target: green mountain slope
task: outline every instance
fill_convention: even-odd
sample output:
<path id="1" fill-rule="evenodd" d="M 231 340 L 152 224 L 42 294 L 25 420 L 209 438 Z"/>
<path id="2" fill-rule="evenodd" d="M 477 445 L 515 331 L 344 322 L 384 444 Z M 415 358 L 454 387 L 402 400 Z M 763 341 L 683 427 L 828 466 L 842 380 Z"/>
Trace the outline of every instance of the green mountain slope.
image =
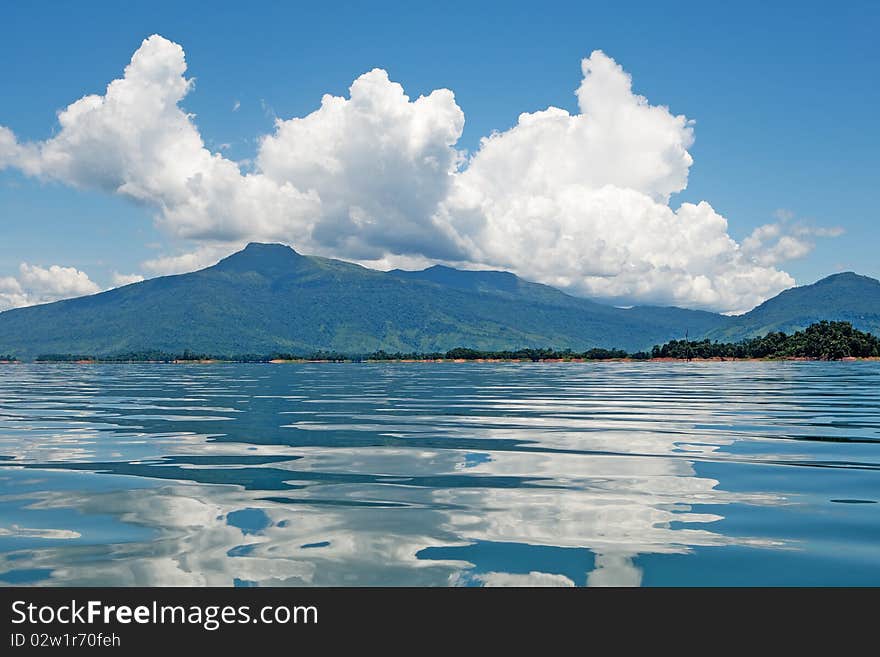
<path id="1" fill-rule="evenodd" d="M 880 280 L 847 272 L 827 277 L 813 284 L 789 289 L 772 298 L 745 314 L 731 318 L 727 324 L 707 332 L 707 337 L 721 341 L 736 341 L 746 338 L 762 336 L 772 331 L 791 332 L 804 329 L 811 324 L 823 320 L 848 321 L 857 329 L 880 335 Z"/>
<path id="2" fill-rule="evenodd" d="M 568 295 L 550 286 L 526 281 L 509 272 L 497 271 L 468 271 L 437 265 L 421 271 L 394 270 L 388 273 L 409 280 L 420 280 L 451 288 L 500 296 L 505 298 L 528 301 L 535 304 L 568 308 L 588 313 L 596 319 L 603 318 L 609 325 L 609 329 L 621 324 L 629 325 L 631 330 L 639 330 L 639 326 L 652 333 L 682 336 L 687 332 L 691 335 L 702 335 L 725 324 L 728 319 L 716 313 L 672 307 L 648 306 L 639 306 L 623 309 Z M 650 346 L 637 342 L 643 348 Z M 608 343 L 599 346 L 616 346 Z"/>
<path id="3" fill-rule="evenodd" d="M 283 245 L 254 244 L 202 271 L 148 280 L 95 295 L 0 313 L 0 352 L 27 358 L 50 353 L 73 353 L 99 356 L 146 350 L 180 352 L 185 349 L 219 356 L 279 352 L 307 354 L 324 349 L 353 355 L 375 351 L 444 351 L 457 346 L 496 350 L 535 347 L 585 349 L 598 346 L 636 350 L 682 336 L 686 329 L 694 336 L 721 326 L 728 320 L 716 314 L 670 308 L 643 308 L 621 309 L 570 296 L 547 286 L 530 283 L 504 272 L 465 272 L 437 266 L 421 272 L 379 272 L 341 261 L 301 255 Z"/>

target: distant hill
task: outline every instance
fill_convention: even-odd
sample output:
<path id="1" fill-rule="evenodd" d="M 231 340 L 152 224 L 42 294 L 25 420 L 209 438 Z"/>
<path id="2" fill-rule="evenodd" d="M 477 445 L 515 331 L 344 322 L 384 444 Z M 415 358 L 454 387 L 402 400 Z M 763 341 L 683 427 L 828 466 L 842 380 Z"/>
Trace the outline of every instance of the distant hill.
<path id="1" fill-rule="evenodd" d="M 390 274 L 409 280 L 417 280 L 466 291 L 494 295 L 512 300 L 525 301 L 542 306 L 557 306 L 589 312 L 594 318 L 602 318 L 609 323 L 609 330 L 622 322 L 635 331 L 640 324 L 648 328 L 649 333 L 658 332 L 678 336 L 688 332 L 693 335 L 701 335 L 724 324 L 728 319 L 715 313 L 703 311 L 661 306 L 637 306 L 623 309 L 568 295 L 553 287 L 524 280 L 509 272 L 480 270 L 476 271 L 460 270 L 440 265 L 436 265 L 420 271 L 392 270 Z M 642 349 L 653 345 L 636 342 Z M 597 346 L 623 346 L 606 344 Z"/>
<path id="2" fill-rule="evenodd" d="M 850 321 L 856 328 L 880 334 L 880 281 L 849 273 L 832 276 L 812 285 L 790 289 L 743 315 L 735 317 L 678 308 L 642 306 L 623 309 L 572 296 L 549 286 L 528 282 L 508 272 L 459 270 L 437 265 L 421 271 L 376 271 L 348 262 L 300 254 L 285 245 L 255 243 L 207 268 L 196 272 L 152 279 L 94 295 L 0 313 L 0 352 L 28 360 L 42 354 L 78 354 L 98 357 L 149 351 L 181 353 L 185 350 L 219 356 L 264 355 L 274 353 L 309 355 L 321 351 L 357 355 L 383 350 L 390 352 L 444 352 L 457 346 L 489 351 L 540 348 L 583 350 L 598 347 L 638 351 L 685 336 L 733 341 L 777 331 L 791 332 L 823 319 Z"/>
<path id="3" fill-rule="evenodd" d="M 724 342 L 762 336 L 770 332 L 781 332 L 790 333 L 822 320 L 848 321 L 857 329 L 880 335 L 880 281 L 850 272 L 829 276 L 813 284 L 789 289 L 768 300 L 747 313 L 733 317 L 727 323 L 707 332 L 707 337 Z"/>
<path id="4" fill-rule="evenodd" d="M 183 275 L 160 277 L 94 295 L 0 313 L 0 352 L 27 359 L 43 354 L 78 354 L 100 356 L 151 350 L 179 353 L 185 349 L 216 355 L 264 354 L 278 352 L 306 355 L 321 350 L 360 355 L 381 349 L 391 352 L 444 351 L 459 346 L 493 350 L 543 347 L 582 350 L 594 347 L 615 347 L 628 350 L 648 349 L 654 344 L 682 336 L 686 329 L 693 335 L 718 327 L 728 320 L 712 313 L 671 308 L 645 308 L 621 309 L 570 296 L 548 286 L 530 283 L 506 272 L 464 271 L 435 266 L 420 272 L 380 272 L 342 261 L 302 255 L 285 245 L 252 244 L 211 267 Z"/>

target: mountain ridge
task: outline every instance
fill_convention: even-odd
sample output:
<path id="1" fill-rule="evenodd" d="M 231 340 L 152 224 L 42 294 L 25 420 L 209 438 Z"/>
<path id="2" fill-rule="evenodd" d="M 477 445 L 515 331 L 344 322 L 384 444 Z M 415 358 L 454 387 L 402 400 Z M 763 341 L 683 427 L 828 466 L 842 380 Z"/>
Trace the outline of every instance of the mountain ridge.
<path id="1" fill-rule="evenodd" d="M 254 243 L 197 272 L 158 277 L 89 296 L 0 312 L 0 353 L 13 353 L 24 358 L 51 353 L 80 353 L 101 356 L 152 350 L 174 352 L 189 350 L 217 355 L 233 355 L 281 352 L 307 354 L 325 350 L 355 355 L 377 351 L 434 352 L 463 346 L 478 349 L 548 348 L 582 350 L 596 347 L 641 350 L 688 333 L 693 337 L 716 336 L 719 340 L 761 329 L 774 315 L 773 298 L 746 314 L 731 318 L 711 312 L 664 306 L 640 306 L 624 309 L 569 295 L 553 287 L 527 281 L 507 271 L 460 270 L 438 264 L 419 271 L 394 270 L 387 272 L 369 269 L 354 263 L 298 253 L 288 245 Z M 852 274 L 860 286 L 880 284 L 877 280 Z M 874 307 L 856 312 L 873 319 Z M 837 274 L 844 285 L 852 285 L 852 278 Z M 880 294 L 875 313 L 880 327 Z"/>
<path id="2" fill-rule="evenodd" d="M 849 321 L 855 328 L 880 335 L 880 281 L 854 272 L 840 272 L 825 277 L 814 283 L 787 289 L 744 314 L 731 317 L 727 324 L 708 332 L 706 337 L 721 341 L 740 340 L 764 335 L 770 332 L 781 332 L 788 333 L 804 329 L 813 323 L 823 320 Z"/>

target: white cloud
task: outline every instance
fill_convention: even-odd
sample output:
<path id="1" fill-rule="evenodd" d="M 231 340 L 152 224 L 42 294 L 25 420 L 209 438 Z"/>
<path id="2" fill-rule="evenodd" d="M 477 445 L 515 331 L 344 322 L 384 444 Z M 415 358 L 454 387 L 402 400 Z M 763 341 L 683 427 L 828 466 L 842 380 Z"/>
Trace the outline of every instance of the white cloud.
<path id="1" fill-rule="evenodd" d="M 394 269 L 413 270 L 419 270 L 424 269 L 436 264 L 436 260 L 420 255 L 402 255 L 391 254 L 375 259 L 366 259 L 354 260 L 357 264 L 372 269 L 386 271 Z"/>
<path id="2" fill-rule="evenodd" d="M 379 68 L 354 80 L 347 98 L 325 95 L 319 108 L 303 118 L 277 119 L 274 132 L 262 138 L 251 171 L 207 148 L 191 116 L 179 104 L 191 89 L 182 47 L 155 34 L 142 43 L 121 78 L 110 83 L 103 96 L 86 96 L 59 113 L 60 131 L 47 141 L 21 144 L 8 129 L 0 127 L 0 167 L 15 166 L 29 175 L 123 195 L 156 209 L 158 223 L 171 235 L 200 245 L 191 253 L 154 259 L 143 264 L 145 271 L 166 274 L 209 265 L 248 239 L 292 243 L 298 250 L 380 264 L 441 261 L 476 267 L 501 267 L 575 293 L 628 302 L 669 303 L 728 311 L 745 310 L 795 282 L 775 264 L 802 251 L 806 238 L 791 231 L 770 250 L 738 243 L 729 236 L 727 221 L 706 202 L 670 207 L 670 196 L 685 189 L 692 160 L 693 122 L 632 92 L 631 77 L 611 58 L 597 50 L 582 62 L 583 79 L 577 91 L 579 114 L 555 108 L 521 115 L 515 127 L 483 139 L 477 152 L 467 162 L 456 148 L 465 120 L 452 92 L 443 88 L 413 100 Z"/>
<path id="3" fill-rule="evenodd" d="M 126 68 L 123 77 L 110 83 L 103 96 L 93 95 L 83 97 L 59 113 L 60 130 L 54 137 L 39 143 L 19 145 L 8 130 L 0 134 L 0 164 L 13 164 L 28 174 L 84 188 L 92 188 L 117 193 L 158 209 L 160 223 L 172 234 L 183 237 L 240 237 L 246 234 L 267 238 L 295 236 L 305 220 L 315 214 L 320 204 L 314 194 L 302 193 L 289 184 L 277 184 L 262 176 L 242 174 L 236 163 L 206 149 L 192 117 L 177 105 L 194 85 L 184 74 L 186 69 L 183 48 L 155 34 L 143 42 Z"/>
<path id="4" fill-rule="evenodd" d="M 101 291 L 100 287 L 83 272 L 73 267 L 63 267 L 55 264 L 47 268 L 26 263 L 21 263 L 18 277 L 0 277 L 0 311 L 12 308 L 51 302 L 67 298 L 93 294 Z"/>
<path id="5" fill-rule="evenodd" d="M 451 91 L 443 89 L 411 101 L 399 84 L 390 81 L 385 70 L 375 69 L 359 77 L 350 87 L 350 99 L 325 95 L 318 110 L 305 117 L 276 121 L 276 132 L 262 139 L 257 160 L 258 170 L 279 184 L 291 183 L 302 189 L 315 190 L 322 200 L 322 220 L 312 228 L 312 239 L 322 247 L 357 258 L 377 258 L 389 253 L 417 253 L 438 258 L 458 255 L 446 232 L 432 220 L 438 206 L 445 198 L 460 156 L 454 147 L 463 130 L 464 116 Z"/>
<path id="6" fill-rule="evenodd" d="M 124 274 L 117 272 L 113 272 L 112 277 L 112 281 L 113 287 L 119 287 L 143 281 L 145 279 L 142 275 L 134 273 L 128 274 Z"/>
<path id="7" fill-rule="evenodd" d="M 662 202 L 686 187 L 689 168 L 693 161 L 687 150 L 694 141 L 692 125 L 684 116 L 673 116 L 666 107 L 651 106 L 644 97 L 632 93 L 630 76 L 610 58 L 598 50 L 581 63 L 584 78 L 576 93 L 581 114 L 571 115 L 566 111 L 552 106 L 539 112 L 521 114 L 515 127 L 503 133 L 496 133 L 484 139 L 464 178 L 486 195 L 508 193 L 511 178 L 519 177 L 524 193 L 534 196 L 554 195 L 572 185 L 597 190 L 607 185 L 638 191 Z"/>
<path id="8" fill-rule="evenodd" d="M 751 261 L 764 266 L 772 266 L 788 261 L 804 257 L 813 251 L 815 244 L 812 238 L 831 238 L 840 236 L 845 231 L 840 227 L 816 227 L 793 221 L 795 214 L 789 210 L 779 209 L 773 213 L 779 221 L 762 225 L 754 229 L 751 234 L 742 241 L 742 251 Z"/>
<path id="9" fill-rule="evenodd" d="M 215 264 L 222 258 L 228 255 L 233 251 L 244 246 L 244 243 L 231 244 L 224 243 L 204 245 L 199 247 L 192 251 L 176 255 L 162 256 L 145 261 L 140 265 L 148 272 L 159 275 L 169 275 L 195 271 Z"/>
<path id="10" fill-rule="evenodd" d="M 0 277 L 0 311 L 12 308 L 28 305 L 28 298 L 21 286 L 19 282 L 15 277 Z"/>
<path id="11" fill-rule="evenodd" d="M 23 288 L 45 300 L 52 300 L 74 296 L 80 296 L 100 292 L 100 287 L 96 284 L 83 272 L 73 267 L 63 267 L 56 264 L 46 268 L 22 262 L 20 266 L 20 281 Z"/>
<path id="12" fill-rule="evenodd" d="M 19 145 L 13 132 L 4 126 L 0 126 L 0 170 L 13 165 L 20 165 L 21 154 Z"/>
<path id="13" fill-rule="evenodd" d="M 805 240 L 793 235 L 783 234 L 783 223 L 770 223 L 755 228 L 749 236 L 742 241 L 742 252 L 759 264 L 771 266 L 784 261 L 806 256 L 812 249 L 812 244 Z"/>
<path id="14" fill-rule="evenodd" d="M 727 231 L 727 221 L 706 202 L 682 204 L 676 211 L 667 204 L 671 194 L 685 188 L 692 159 L 687 150 L 694 138 L 691 122 L 632 93 L 630 76 L 602 52 L 596 51 L 581 64 L 585 78 L 577 91 L 580 113 L 574 115 L 557 108 L 521 115 L 515 127 L 485 139 L 465 170 L 458 177 L 445 211 L 463 239 L 472 260 L 517 271 L 520 275 L 585 295 L 634 302 L 669 303 L 720 310 L 745 310 L 794 283 L 789 274 L 749 261 Z"/>
<path id="15" fill-rule="evenodd" d="M 480 582 L 486 587 L 573 587 L 574 583 L 571 579 L 563 575 L 531 571 L 527 574 L 516 573 L 494 572 L 480 573 L 473 576 L 474 579 Z"/>

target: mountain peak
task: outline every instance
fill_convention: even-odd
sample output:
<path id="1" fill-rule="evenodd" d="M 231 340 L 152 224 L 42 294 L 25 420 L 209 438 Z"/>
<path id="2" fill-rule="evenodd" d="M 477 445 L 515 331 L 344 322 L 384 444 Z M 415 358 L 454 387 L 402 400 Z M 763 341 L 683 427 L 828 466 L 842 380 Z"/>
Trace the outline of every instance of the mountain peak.
<path id="1" fill-rule="evenodd" d="M 875 333 L 880 329 L 880 280 L 849 271 L 833 274 L 811 284 L 790 288 L 767 300 L 747 313 L 737 316 L 726 326 L 709 334 L 710 338 L 725 341 L 732 341 L 764 335 L 772 331 L 791 332 L 803 329 L 821 319 L 849 321 L 858 329 Z"/>
<path id="2" fill-rule="evenodd" d="M 814 284 L 819 285 L 823 285 L 835 283 L 840 283 L 844 282 L 849 283 L 861 283 L 876 284 L 880 283 L 878 280 L 870 277 L 858 274 L 852 271 L 846 271 L 833 274 L 821 279 Z"/>
<path id="3" fill-rule="evenodd" d="M 288 254 L 300 255 L 293 248 L 288 245 L 280 243 L 249 242 L 242 250 L 237 253 L 242 254 L 260 254 L 262 255 L 275 253 L 279 254 L 283 253 Z"/>
<path id="4" fill-rule="evenodd" d="M 302 261 L 304 257 L 288 245 L 277 243 L 267 243 L 251 242 L 243 249 L 226 257 L 216 264 L 212 269 L 223 271 L 254 271 L 269 276 L 276 276 L 287 272 L 298 267 Z"/>
<path id="5" fill-rule="evenodd" d="M 390 273 L 400 277 L 422 280 L 454 288 L 473 291 L 490 289 L 498 291 L 513 291 L 517 289 L 519 280 L 517 276 L 509 272 L 490 270 L 460 270 L 444 265 L 436 264 L 423 270 L 417 271 L 394 270 Z"/>

